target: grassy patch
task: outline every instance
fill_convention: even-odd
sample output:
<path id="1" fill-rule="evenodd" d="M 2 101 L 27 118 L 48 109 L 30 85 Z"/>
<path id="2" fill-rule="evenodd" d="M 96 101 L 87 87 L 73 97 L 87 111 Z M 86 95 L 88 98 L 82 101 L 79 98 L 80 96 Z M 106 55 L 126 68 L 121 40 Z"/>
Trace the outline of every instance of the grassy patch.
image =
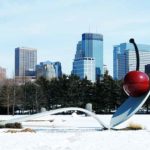
<path id="1" fill-rule="evenodd" d="M 24 128 L 26 129 L 18 130 L 8 130 L 4 133 L 16 133 L 25 132 L 36 133 L 36 131 L 30 128 Z"/>
<path id="2" fill-rule="evenodd" d="M 142 130 L 143 128 L 140 124 L 132 123 L 131 122 L 127 128 L 129 130 Z"/>

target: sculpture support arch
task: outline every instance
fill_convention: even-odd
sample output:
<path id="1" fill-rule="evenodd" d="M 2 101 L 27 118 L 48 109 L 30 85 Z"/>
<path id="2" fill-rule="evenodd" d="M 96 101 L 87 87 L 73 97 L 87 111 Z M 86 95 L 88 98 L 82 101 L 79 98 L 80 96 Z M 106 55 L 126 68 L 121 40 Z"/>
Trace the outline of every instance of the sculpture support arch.
<path id="1" fill-rule="evenodd" d="M 48 111 L 40 113 L 38 113 L 36 114 L 23 117 L 11 119 L 6 121 L 0 122 L 0 124 L 4 125 L 4 124 L 8 123 L 23 122 L 29 120 L 35 119 L 39 117 L 42 117 L 48 115 L 52 115 L 63 112 L 70 111 L 78 111 L 83 112 L 89 115 L 98 121 L 98 122 L 104 129 L 108 129 L 108 127 L 97 117 L 94 113 L 89 111 L 82 108 L 74 107 L 70 107 L 66 108 L 62 108 Z"/>

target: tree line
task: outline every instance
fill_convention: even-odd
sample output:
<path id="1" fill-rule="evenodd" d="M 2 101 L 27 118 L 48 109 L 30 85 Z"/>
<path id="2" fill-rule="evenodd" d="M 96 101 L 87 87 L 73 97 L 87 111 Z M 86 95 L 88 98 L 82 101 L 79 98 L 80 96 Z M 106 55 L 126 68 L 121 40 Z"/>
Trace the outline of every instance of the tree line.
<path id="1" fill-rule="evenodd" d="M 92 103 L 93 109 L 96 113 L 110 113 L 116 110 L 119 105 L 128 97 L 124 92 L 122 88 L 122 80 L 118 81 L 119 80 L 113 80 L 113 78 L 106 72 L 102 80 L 97 80 L 94 84 L 86 78 L 81 81 L 79 77 L 72 75 L 64 75 L 60 78 L 57 79 L 55 78 L 50 81 L 44 78 L 40 78 L 34 82 L 27 82 L 22 85 L 18 85 L 13 82 L 6 81 L 5 83 L 1 84 L 0 89 L 0 114 L 11 114 L 20 113 L 18 114 L 30 113 L 30 114 L 39 112 L 42 107 L 48 110 L 59 108 L 68 107 L 78 107 L 85 108 L 86 103 Z M 149 101 L 147 101 L 146 106 L 148 112 Z"/>

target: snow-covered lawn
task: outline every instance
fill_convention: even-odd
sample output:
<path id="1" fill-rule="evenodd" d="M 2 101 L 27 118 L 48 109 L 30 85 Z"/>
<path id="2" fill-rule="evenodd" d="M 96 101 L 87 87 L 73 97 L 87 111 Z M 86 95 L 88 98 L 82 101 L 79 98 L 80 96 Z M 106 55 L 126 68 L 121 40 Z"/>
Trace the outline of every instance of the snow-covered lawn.
<path id="1" fill-rule="evenodd" d="M 55 115 L 36 119 L 36 121 L 28 122 L 23 122 L 24 128 L 30 127 L 36 131 L 36 133 L 31 133 L 27 132 L 23 133 L 22 132 L 12 133 L 6 133 L 7 129 L 0 129 L 0 150 L 150 150 L 150 115 L 135 115 L 127 121 L 116 128 L 121 128 L 126 127 L 130 123 L 140 124 L 144 129 L 137 131 L 116 131 L 110 130 L 100 131 L 100 126 L 96 120 L 91 117 L 88 117 L 76 115 Z M 104 123 L 109 124 L 110 119 L 112 115 L 97 115 Z M 12 118 L 12 116 L 0 116 L 0 120 L 6 120 Z M 14 116 L 17 117 L 19 116 Z"/>

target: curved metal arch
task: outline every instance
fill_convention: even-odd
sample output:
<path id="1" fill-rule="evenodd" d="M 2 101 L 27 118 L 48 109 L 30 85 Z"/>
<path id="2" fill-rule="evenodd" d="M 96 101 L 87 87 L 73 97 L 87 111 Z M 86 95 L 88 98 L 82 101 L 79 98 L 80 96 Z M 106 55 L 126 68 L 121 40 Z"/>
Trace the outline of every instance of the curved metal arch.
<path id="1" fill-rule="evenodd" d="M 39 117 L 42 117 L 47 115 L 51 115 L 67 111 L 78 111 L 83 112 L 89 115 L 98 121 L 98 122 L 103 128 L 108 129 L 108 128 L 95 114 L 85 109 L 76 107 L 71 107 L 67 108 L 62 108 L 48 111 L 32 115 L 18 118 L 11 119 L 6 121 L 0 122 L 0 124 L 13 123 L 17 122 L 21 122 L 29 120 L 35 119 Z"/>

